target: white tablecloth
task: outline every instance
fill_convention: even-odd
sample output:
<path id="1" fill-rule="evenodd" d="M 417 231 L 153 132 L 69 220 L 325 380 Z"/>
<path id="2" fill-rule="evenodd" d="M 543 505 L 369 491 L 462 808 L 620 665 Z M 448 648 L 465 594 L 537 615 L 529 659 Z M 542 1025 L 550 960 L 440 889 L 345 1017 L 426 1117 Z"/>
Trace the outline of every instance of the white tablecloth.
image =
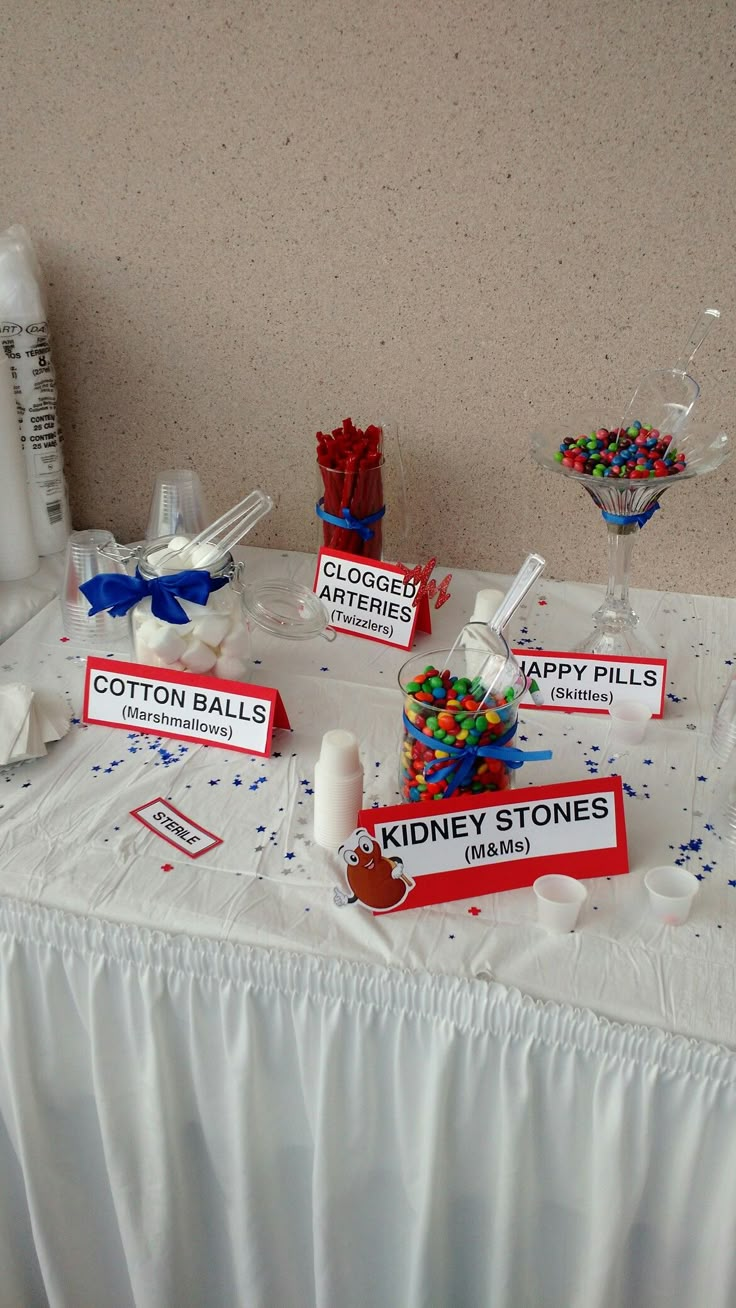
<path id="1" fill-rule="evenodd" d="M 270 760 L 81 724 L 83 654 L 63 640 L 54 604 L 2 647 L 0 675 L 68 692 L 77 721 L 47 759 L 0 772 L 1 1027 L 5 1052 L 0 1087 L 0 1264 L 10 1267 L 0 1303 L 183 1305 L 472 1305 L 602 1308 L 733 1303 L 736 1194 L 734 941 L 736 866 L 717 829 L 719 770 L 706 744 L 713 704 L 736 653 L 736 602 L 640 592 L 637 603 L 670 660 L 666 718 L 651 725 L 645 746 L 614 760 L 604 719 L 528 712 L 520 735 L 554 750 L 553 762 L 524 767 L 525 784 L 622 772 L 632 873 L 589 882 L 590 899 L 578 931 L 549 937 L 536 926 L 531 890 L 383 917 L 334 903 L 341 865 L 311 843 L 311 784 L 321 733 L 336 724 L 355 730 L 362 742 L 368 804 L 395 802 L 400 703 L 395 681 L 402 653 L 348 637 L 296 647 L 263 642 L 253 677 L 282 690 L 294 730 L 278 734 Z M 524 607 L 514 643 L 563 649 L 585 633 L 596 596 L 592 588 L 546 583 Z M 648 915 L 642 881 L 646 867 L 675 858 L 702 878 L 690 922 L 678 931 L 657 926 Z M 129 810 L 160 795 L 225 841 L 193 864 L 136 823 Z M 419 648 L 449 645 L 486 576 L 464 573 Z M 252 575 L 282 572 L 311 581 L 312 559 L 247 550 Z"/>

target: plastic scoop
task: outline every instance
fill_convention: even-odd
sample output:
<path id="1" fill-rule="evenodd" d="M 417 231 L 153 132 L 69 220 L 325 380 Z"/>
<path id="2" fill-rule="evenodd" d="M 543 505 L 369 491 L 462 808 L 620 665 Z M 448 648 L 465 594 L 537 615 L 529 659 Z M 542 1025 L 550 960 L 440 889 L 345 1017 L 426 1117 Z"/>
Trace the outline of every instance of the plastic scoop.
<path id="1" fill-rule="evenodd" d="M 636 388 L 620 424 L 625 430 L 634 420 L 640 420 L 664 433 L 675 434 L 682 428 L 700 394 L 700 387 L 689 372 L 693 359 L 712 328 L 720 318 L 720 311 L 716 309 L 706 309 L 701 314 L 688 337 L 679 360 L 673 369 L 654 370 L 644 375 Z"/>
<path id="2" fill-rule="evenodd" d="M 528 555 L 494 615 L 478 635 L 485 637 L 487 644 L 487 655 L 477 676 L 478 690 L 484 692 L 479 704 L 479 710 L 483 709 L 494 692 L 505 689 L 513 678 L 512 674 L 516 665 L 514 660 L 513 668 L 509 667 L 511 656 L 499 657 L 497 639 L 546 565 L 545 559 L 536 553 Z"/>
<path id="3" fill-rule="evenodd" d="M 272 510 L 274 503 L 271 497 L 260 489 L 256 489 L 240 502 L 191 539 L 178 546 L 176 538 L 155 560 L 157 571 L 167 571 L 173 568 L 206 568 L 222 557 L 247 534 L 253 529 L 258 522 Z"/>
<path id="4" fill-rule="evenodd" d="M 498 640 L 513 614 L 545 566 L 545 559 L 537 554 L 529 554 L 492 616 L 486 624 L 471 623 L 462 628 L 450 651 L 446 667 L 455 672 L 455 664 L 461 664 L 479 692 L 482 684 L 484 692 L 480 707 L 486 703 L 488 695 L 505 679 L 506 685 L 513 679 L 512 669 L 508 666 L 511 660 L 505 640 Z"/>

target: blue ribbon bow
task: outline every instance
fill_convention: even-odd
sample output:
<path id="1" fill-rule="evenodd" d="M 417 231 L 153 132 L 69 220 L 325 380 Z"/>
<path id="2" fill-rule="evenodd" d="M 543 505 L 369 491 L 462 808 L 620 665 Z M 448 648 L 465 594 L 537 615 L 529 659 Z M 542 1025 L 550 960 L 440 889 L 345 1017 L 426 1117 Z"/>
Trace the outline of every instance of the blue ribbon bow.
<path id="1" fill-rule="evenodd" d="M 606 522 L 617 525 L 629 525 L 633 523 L 637 524 L 641 528 L 645 525 L 656 511 L 661 507 L 658 501 L 645 510 L 638 514 L 623 515 L 610 513 L 606 511 L 602 510 L 602 516 Z"/>
<path id="2" fill-rule="evenodd" d="M 88 617 L 106 611 L 115 617 L 122 617 L 141 599 L 151 596 L 153 615 L 160 620 L 180 626 L 190 620 L 177 600 L 182 599 L 201 605 L 206 605 L 209 595 L 228 583 L 228 577 L 212 577 L 207 570 L 188 570 L 146 580 L 137 568 L 134 577 L 117 573 L 101 574 L 81 584 L 79 588 L 91 605 Z"/>
<path id="3" fill-rule="evenodd" d="M 374 532 L 369 524 L 373 523 L 381 519 L 385 514 L 386 510 L 384 505 L 374 513 L 361 519 L 354 517 L 349 507 L 341 508 L 341 517 L 328 513 L 324 508 L 324 497 L 321 497 L 315 506 L 317 515 L 323 520 L 333 525 L 358 532 L 362 539 L 366 541 L 373 538 Z"/>
<path id="4" fill-rule="evenodd" d="M 456 746 L 444 741 L 434 743 L 441 751 L 450 755 L 449 759 L 436 759 L 424 769 L 425 778 L 436 781 L 452 778 L 445 792 L 445 799 L 449 797 L 472 777 L 478 757 L 501 759 L 508 768 L 517 769 L 528 761 L 540 761 L 552 758 L 552 751 L 522 751 L 506 743 L 516 734 L 517 726 L 516 720 L 493 744 Z M 428 737 L 413 725 L 404 712 L 403 721 L 406 731 L 423 744 L 428 745 Z"/>

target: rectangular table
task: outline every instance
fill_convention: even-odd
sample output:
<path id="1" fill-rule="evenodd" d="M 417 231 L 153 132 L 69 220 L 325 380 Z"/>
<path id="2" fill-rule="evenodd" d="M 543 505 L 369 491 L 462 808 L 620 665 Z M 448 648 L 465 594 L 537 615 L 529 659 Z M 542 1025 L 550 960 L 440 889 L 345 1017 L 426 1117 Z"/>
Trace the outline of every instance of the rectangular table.
<path id="1" fill-rule="evenodd" d="M 346 726 L 361 739 L 368 805 L 396 802 L 400 730 L 399 651 L 345 636 L 297 645 L 260 638 L 253 678 L 282 691 L 293 730 L 277 733 L 271 760 L 80 723 L 84 653 L 61 639 L 58 605 L 51 605 L 0 648 L 0 677 L 63 690 L 75 712 L 72 732 L 42 760 L 0 771 L 0 1020 L 4 1053 L 0 1090 L 0 1267 L 9 1267 L 0 1301 L 40 1303 L 318 1305 L 572 1305 L 732 1304 L 736 1296 L 733 1226 L 736 1211 L 734 923 L 736 919 L 736 859 L 717 829 L 721 772 L 707 745 L 714 702 L 736 654 L 736 600 L 639 592 L 637 607 L 669 661 L 665 719 L 651 724 L 645 745 L 615 759 L 604 719 L 581 714 L 522 713 L 519 742 L 554 750 L 552 762 L 525 765 L 519 784 L 622 773 L 632 874 L 588 882 L 590 897 L 577 931 L 552 937 L 538 929 L 530 889 L 376 919 L 357 905 L 338 906 L 341 864 L 310 838 L 314 767 L 323 730 Z M 590 587 L 544 582 L 518 614 L 512 643 L 562 650 L 586 631 L 597 593 Z M 678 931 L 658 926 L 649 915 L 642 880 L 648 866 L 679 859 L 702 879 L 690 920 Z M 192 863 L 135 821 L 129 811 L 160 795 L 224 841 Z M 451 602 L 432 614 L 434 632 L 416 645 L 428 651 L 451 644 L 487 575 L 466 572 L 453 577 Z M 284 573 L 310 584 L 315 561 L 305 556 L 247 549 L 250 577 Z"/>

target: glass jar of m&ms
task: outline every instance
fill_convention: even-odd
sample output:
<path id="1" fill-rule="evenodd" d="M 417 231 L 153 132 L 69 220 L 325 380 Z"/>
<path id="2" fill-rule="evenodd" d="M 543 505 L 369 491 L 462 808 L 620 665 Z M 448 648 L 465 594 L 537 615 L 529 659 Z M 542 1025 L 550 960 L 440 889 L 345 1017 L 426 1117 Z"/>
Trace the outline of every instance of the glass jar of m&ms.
<path id="1" fill-rule="evenodd" d="M 513 770 L 503 755 L 504 747 L 514 747 L 519 703 L 525 689 L 525 676 L 502 637 L 494 635 L 482 624 L 465 627 L 462 642 L 452 651 L 445 649 L 414 656 L 402 666 L 398 679 L 404 698 L 399 784 L 402 801 L 425 801 L 504 790 L 512 785 Z"/>
<path id="2" fill-rule="evenodd" d="M 237 681 L 247 681 L 250 652 L 250 639 L 241 604 L 240 576 L 243 564 L 236 564 L 229 552 L 215 557 L 187 556 L 185 538 L 176 538 L 176 546 L 183 545 L 179 554 L 171 552 L 172 538 L 163 538 L 146 543 L 136 564 L 143 579 L 174 577 L 179 572 L 207 574 L 214 580 L 223 579 L 225 584 L 199 595 L 197 602 L 173 586 L 172 590 L 178 607 L 184 611 L 185 622 L 168 621 L 152 612 L 152 596 L 141 599 L 130 612 L 131 635 L 136 661 L 143 664 Z"/>

